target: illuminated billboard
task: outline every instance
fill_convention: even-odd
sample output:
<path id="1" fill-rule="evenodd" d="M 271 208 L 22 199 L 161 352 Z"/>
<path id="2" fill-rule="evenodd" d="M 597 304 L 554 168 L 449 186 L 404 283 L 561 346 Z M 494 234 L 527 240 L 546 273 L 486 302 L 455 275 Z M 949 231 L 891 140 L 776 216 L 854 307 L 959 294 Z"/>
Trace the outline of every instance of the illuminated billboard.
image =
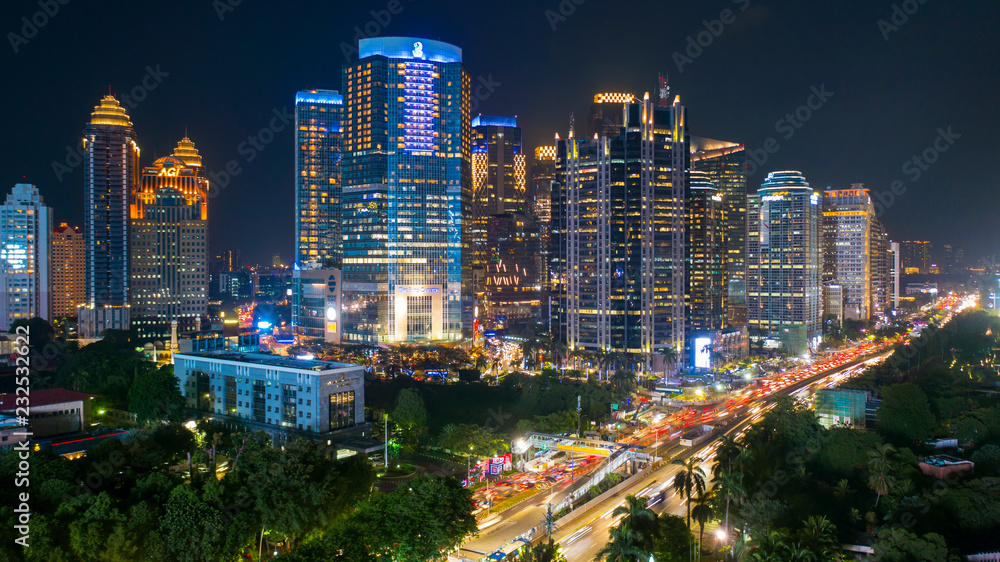
<path id="1" fill-rule="evenodd" d="M 711 366 L 711 352 L 712 338 L 708 337 L 696 337 L 694 340 L 692 355 L 694 359 L 694 366 L 697 368 L 709 369 Z"/>

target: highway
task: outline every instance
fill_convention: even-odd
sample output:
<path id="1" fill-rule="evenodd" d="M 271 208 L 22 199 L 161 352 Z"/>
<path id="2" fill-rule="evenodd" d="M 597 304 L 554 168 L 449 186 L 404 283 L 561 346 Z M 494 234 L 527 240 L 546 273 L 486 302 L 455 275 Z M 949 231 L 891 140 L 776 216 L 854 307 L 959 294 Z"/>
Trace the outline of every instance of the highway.
<path id="1" fill-rule="evenodd" d="M 811 375 L 727 412 L 731 422 L 703 442 L 693 447 L 680 447 L 679 438 L 658 440 L 652 455 L 664 458 L 662 466 L 646 475 L 638 478 L 623 492 L 590 509 L 591 513 L 586 514 L 554 533 L 555 540 L 563 545 L 563 550 L 570 562 L 591 560 L 607 541 L 609 528 L 617 524 L 617 519 L 610 517 L 613 509 L 624 502 L 624 496 L 631 495 L 655 496 L 668 486 L 679 467 L 669 463 L 675 459 L 685 459 L 695 455 L 707 460 L 702 467 L 709 476 L 716 445 L 722 436 L 742 433 L 749 424 L 760 419 L 774 397 L 800 393 L 830 385 L 834 378 L 865 362 L 872 360 L 873 355 L 867 355 L 850 361 L 840 366 Z M 547 501 L 561 499 L 561 494 L 571 483 L 565 482 L 553 487 L 550 491 L 535 496 L 503 512 L 499 521 L 481 529 L 479 536 L 465 543 L 462 548 L 462 554 L 469 559 L 478 560 L 531 529 L 537 529 L 532 538 L 537 541 L 543 532 L 543 523 Z M 674 497 L 672 490 L 668 490 L 666 501 L 653 505 L 654 512 L 666 510 L 678 515 L 685 514 L 685 509 L 678 497 Z"/>
<path id="2" fill-rule="evenodd" d="M 748 425 L 760 419 L 768 408 L 760 403 L 770 401 L 773 397 L 802 393 L 801 397 L 831 384 L 835 378 L 867 361 L 871 361 L 873 357 L 866 357 L 816 375 L 777 391 L 767 398 L 759 399 L 730 414 L 735 421 L 701 444 L 688 448 L 681 448 L 677 439 L 663 444 L 656 455 L 664 458 L 665 465 L 637 481 L 625 491 L 592 509 L 592 514 L 580 518 L 554 533 L 555 540 L 563 546 L 563 551 L 569 562 L 590 562 L 607 541 L 609 529 L 618 523 L 618 519 L 610 516 L 614 508 L 624 503 L 624 497 L 628 495 L 640 495 L 653 498 L 663 489 L 667 488 L 666 501 L 654 503 L 651 507 L 657 514 L 665 511 L 682 517 L 687 513 L 681 499 L 670 488 L 670 483 L 680 467 L 668 463 L 675 459 L 686 459 L 694 455 L 707 460 L 700 465 L 710 479 L 715 448 L 723 435 L 729 436 L 743 433 Z M 706 532 L 706 544 L 711 544 L 710 533 Z M 880 358 L 888 357 L 890 353 L 883 353 Z"/>

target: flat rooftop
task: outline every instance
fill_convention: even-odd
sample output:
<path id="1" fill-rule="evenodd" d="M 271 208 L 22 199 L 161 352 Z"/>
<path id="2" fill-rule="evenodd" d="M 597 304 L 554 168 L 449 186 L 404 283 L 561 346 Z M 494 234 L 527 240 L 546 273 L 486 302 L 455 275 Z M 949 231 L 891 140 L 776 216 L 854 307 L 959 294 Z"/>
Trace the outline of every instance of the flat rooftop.
<path id="1" fill-rule="evenodd" d="M 188 356 L 209 359 L 222 360 L 267 366 L 320 372 L 324 371 L 348 368 L 363 368 L 361 365 L 317 360 L 307 360 L 275 355 L 255 353 L 221 352 L 194 352 L 192 353 L 176 353 L 175 356 Z"/>

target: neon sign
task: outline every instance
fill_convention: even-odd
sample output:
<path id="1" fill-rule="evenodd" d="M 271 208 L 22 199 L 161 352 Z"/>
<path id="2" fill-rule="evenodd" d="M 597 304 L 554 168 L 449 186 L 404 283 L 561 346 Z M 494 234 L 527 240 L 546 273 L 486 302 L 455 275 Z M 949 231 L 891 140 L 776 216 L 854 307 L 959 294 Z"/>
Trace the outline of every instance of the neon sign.
<path id="1" fill-rule="evenodd" d="M 180 168 L 162 168 L 157 175 L 159 176 L 174 177 L 178 176 Z"/>

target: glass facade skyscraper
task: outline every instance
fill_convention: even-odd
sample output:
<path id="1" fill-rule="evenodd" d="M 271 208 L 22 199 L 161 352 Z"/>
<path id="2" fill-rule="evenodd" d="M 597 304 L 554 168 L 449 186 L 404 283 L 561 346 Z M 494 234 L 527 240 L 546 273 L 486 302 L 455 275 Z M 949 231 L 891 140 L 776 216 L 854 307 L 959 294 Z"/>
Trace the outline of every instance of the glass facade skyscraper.
<path id="1" fill-rule="evenodd" d="M 341 181 L 342 145 L 341 119 L 343 99 L 339 92 L 331 90 L 309 90 L 297 92 L 295 102 L 295 175 L 295 234 L 296 238 L 295 261 L 301 268 L 339 268 L 342 260 Z"/>
<path id="2" fill-rule="evenodd" d="M 683 347 L 685 315 L 684 252 L 684 200 L 689 154 L 685 111 L 678 98 L 669 106 L 656 106 L 647 95 L 642 102 L 622 102 L 613 110 L 613 102 L 603 103 L 609 112 L 621 112 L 624 121 L 613 136 L 600 135 L 595 139 L 576 139 L 572 128 L 568 139 L 557 141 L 556 177 L 552 195 L 552 254 L 559 269 L 552 286 L 557 304 L 552 325 L 553 335 L 572 349 L 600 350 L 632 354 L 641 369 L 663 370 L 662 352 L 672 347 L 679 356 Z"/>
<path id="3" fill-rule="evenodd" d="M 341 92 L 344 98 L 342 129 L 343 133 L 343 337 L 346 342 L 407 342 L 456 340 L 472 335 L 473 301 L 469 216 L 472 204 L 470 78 L 462 63 L 462 49 L 442 42 L 416 38 L 384 37 L 360 40 L 358 62 L 345 65 Z"/>
<path id="4" fill-rule="evenodd" d="M 16 320 L 28 320 L 36 316 L 51 321 L 51 254 L 50 237 L 53 226 L 52 209 L 46 205 L 36 186 L 29 184 L 16 184 L 0 208 L 0 330 L 7 331 Z"/>
<path id="5" fill-rule="evenodd" d="M 748 322 L 752 336 L 779 339 L 790 353 L 797 354 L 815 348 L 820 344 L 823 306 L 821 278 L 822 249 L 821 208 L 820 196 L 809 185 L 801 173 L 796 171 L 777 171 L 769 174 L 759 190 L 748 197 L 747 212 L 747 300 Z"/>
<path id="6" fill-rule="evenodd" d="M 717 187 L 705 172 L 691 171 L 686 195 L 685 210 L 687 215 L 686 230 L 686 283 L 687 321 L 686 328 L 689 333 L 717 330 L 723 328 L 725 317 L 724 298 L 726 290 L 723 257 L 723 199 Z"/>
<path id="7" fill-rule="evenodd" d="M 877 266 L 883 251 L 875 252 L 872 237 L 872 222 L 874 218 L 874 209 L 867 189 L 862 184 L 854 184 L 850 189 L 825 191 L 823 203 L 823 233 L 824 239 L 823 284 L 835 284 L 841 286 L 842 296 L 841 306 L 844 319 L 868 321 L 871 311 L 873 266 Z"/>
<path id="8" fill-rule="evenodd" d="M 129 245 L 128 230 L 130 197 L 138 183 L 140 171 L 138 146 L 129 115 L 112 94 L 103 98 L 92 114 L 92 118 L 86 127 L 84 142 L 85 213 L 84 218 L 84 230 L 86 253 L 86 308 L 80 311 L 79 331 L 82 338 L 98 337 L 104 329 L 128 329 L 129 325 L 129 259 Z"/>
<path id="9" fill-rule="evenodd" d="M 746 284 L 745 280 L 746 216 L 747 191 L 746 180 L 746 157 L 744 145 L 736 143 L 692 136 L 691 169 L 709 174 L 709 179 L 718 187 L 722 202 L 720 212 L 726 289 L 724 294 L 727 325 L 742 325 L 746 323 Z"/>

